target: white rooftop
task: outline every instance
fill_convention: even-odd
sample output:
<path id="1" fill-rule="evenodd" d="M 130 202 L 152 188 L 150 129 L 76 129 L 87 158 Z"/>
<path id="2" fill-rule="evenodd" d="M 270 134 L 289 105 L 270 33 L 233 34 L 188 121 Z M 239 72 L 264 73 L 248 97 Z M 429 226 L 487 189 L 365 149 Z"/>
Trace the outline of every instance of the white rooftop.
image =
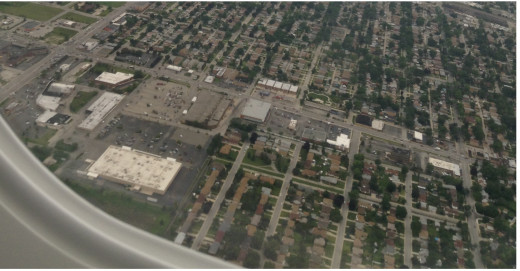
<path id="1" fill-rule="evenodd" d="M 381 120 L 373 120 L 372 123 L 372 128 L 373 128 L 380 131 L 382 130 L 384 126 L 384 122 Z"/>
<path id="2" fill-rule="evenodd" d="M 94 129 L 105 117 L 114 107 L 118 105 L 120 101 L 124 98 L 124 95 L 108 92 L 106 92 L 96 100 L 87 110 L 91 112 L 90 114 L 78 127 L 83 129 L 90 130 Z"/>
<path id="3" fill-rule="evenodd" d="M 168 65 L 167 68 L 167 69 L 172 70 L 178 72 L 180 72 L 182 69 L 182 67 L 172 65 Z"/>
<path id="4" fill-rule="evenodd" d="M 37 97 L 36 102 L 37 104 L 44 109 L 54 111 L 59 107 L 60 98 L 58 97 L 43 95 L 41 94 Z"/>
<path id="5" fill-rule="evenodd" d="M 331 140 L 327 139 L 327 143 L 328 143 L 332 145 L 344 148 L 349 148 L 350 144 L 350 139 L 348 135 L 344 134 L 339 134 L 341 135 L 337 136 L 336 140 Z"/>
<path id="6" fill-rule="evenodd" d="M 65 94 L 69 94 L 75 89 L 75 85 L 72 85 L 60 83 L 53 83 L 49 86 L 48 90 L 49 92 Z"/>
<path id="7" fill-rule="evenodd" d="M 112 73 L 108 72 L 104 72 L 101 74 L 95 79 L 96 81 L 105 83 L 112 84 L 114 85 L 127 80 L 133 78 L 133 74 L 124 73 L 120 72 Z"/>
<path id="8" fill-rule="evenodd" d="M 459 176 L 460 176 L 460 169 L 459 165 L 441 160 L 435 158 L 429 157 L 429 163 L 430 163 L 435 167 L 436 167 L 447 170 L 452 171 L 454 175 Z"/>
<path id="9" fill-rule="evenodd" d="M 41 123 L 45 123 L 51 118 L 53 117 L 58 113 L 47 110 L 39 116 L 36 120 L 36 122 Z"/>
<path id="10" fill-rule="evenodd" d="M 268 113 L 271 106 L 271 104 L 269 103 L 253 99 L 249 99 L 246 104 L 242 113 L 243 116 L 256 119 L 260 119 L 263 122 L 267 116 Z"/>
<path id="11" fill-rule="evenodd" d="M 157 193 L 163 194 L 168 188 L 179 171 L 182 165 L 181 163 L 172 158 L 164 158 L 148 153 L 126 147 L 121 147 L 110 145 L 107 149 L 87 171 L 93 176 L 97 175 L 111 180 L 145 189 L 152 190 Z"/>
<path id="12" fill-rule="evenodd" d="M 212 83 L 214 81 L 215 77 L 213 76 L 207 76 L 204 81 L 207 83 Z"/>
<path id="13" fill-rule="evenodd" d="M 415 131 L 414 132 L 414 139 L 422 141 L 423 139 L 423 134 L 419 132 Z"/>

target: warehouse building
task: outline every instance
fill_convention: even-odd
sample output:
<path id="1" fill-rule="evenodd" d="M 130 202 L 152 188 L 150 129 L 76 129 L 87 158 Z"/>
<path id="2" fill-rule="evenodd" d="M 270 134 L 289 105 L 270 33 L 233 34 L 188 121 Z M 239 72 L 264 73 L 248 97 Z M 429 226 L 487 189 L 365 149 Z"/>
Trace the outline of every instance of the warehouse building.
<path id="1" fill-rule="evenodd" d="M 124 95 L 117 94 L 109 92 L 106 92 L 98 98 L 87 110 L 87 112 L 89 115 L 78 127 L 89 131 L 93 130 L 119 103 L 124 97 Z"/>
<path id="2" fill-rule="evenodd" d="M 266 119 L 269 113 L 270 107 L 271 107 L 271 103 L 259 101 L 260 100 L 249 99 L 246 104 L 241 115 L 241 118 L 246 119 L 251 121 L 263 123 Z"/>
<path id="3" fill-rule="evenodd" d="M 45 95 L 61 97 L 70 95 L 73 91 L 75 89 L 75 85 L 72 85 L 60 83 L 51 83 L 47 89 L 44 93 Z"/>
<path id="4" fill-rule="evenodd" d="M 431 163 L 436 169 L 441 171 L 450 173 L 456 176 L 460 176 L 460 174 L 461 174 L 459 165 L 441 160 L 435 158 L 429 157 L 429 163 Z"/>
<path id="5" fill-rule="evenodd" d="M 148 195 L 157 194 L 164 195 L 167 190 L 181 169 L 182 163 L 178 162 L 172 158 L 163 158 L 159 156 L 133 149 L 125 146 L 120 147 L 112 145 L 88 168 L 87 176 L 94 179 L 100 178 L 130 186 L 131 189 Z"/>
<path id="6" fill-rule="evenodd" d="M 108 72 L 104 72 L 98 76 L 95 80 L 95 82 L 109 87 L 115 87 L 120 86 L 132 81 L 132 80 L 134 76 L 133 74 L 124 73 L 120 72 L 112 73 Z"/>
<path id="7" fill-rule="evenodd" d="M 47 110 L 52 111 L 56 111 L 59 106 L 60 106 L 60 102 L 61 98 L 59 97 L 50 96 L 41 94 L 37 97 L 36 101 L 37 105 L 38 105 L 44 109 Z"/>

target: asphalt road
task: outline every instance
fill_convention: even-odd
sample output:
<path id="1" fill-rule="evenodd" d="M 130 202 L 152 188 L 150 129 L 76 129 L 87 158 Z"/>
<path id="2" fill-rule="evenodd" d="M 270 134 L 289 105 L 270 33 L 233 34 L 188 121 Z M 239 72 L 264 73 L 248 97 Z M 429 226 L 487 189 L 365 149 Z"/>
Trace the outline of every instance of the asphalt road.
<path id="1" fill-rule="evenodd" d="M 119 15 L 126 9 L 128 3 L 116 9 L 108 15 L 85 29 L 78 32 L 71 40 L 76 42 L 66 42 L 54 48 L 49 48 L 51 52 L 45 57 L 5 85 L 0 91 L 0 101 L 2 101 L 14 92 L 18 90 L 21 86 L 37 77 L 44 69 L 50 65 L 54 58 L 58 57 L 60 55 L 78 55 L 75 46 L 81 44 L 90 38 L 95 33 L 103 28 L 112 20 Z"/>
<path id="2" fill-rule="evenodd" d="M 230 187 L 240 166 L 250 144 L 248 143 L 244 143 L 226 179 L 209 212 L 202 226 L 201 227 L 197 236 L 192 244 L 192 249 L 198 250 L 210 227 L 225 197 L 226 192 Z"/>
<path id="3" fill-rule="evenodd" d="M 342 206 L 341 212 L 343 217 L 338 228 L 333 255 L 331 263 L 331 268 L 336 269 L 340 268 L 341 259 L 343 248 L 345 231 L 348 215 L 348 211 L 349 194 L 352 190 L 353 176 L 351 173 L 347 178 L 346 186 L 344 192 L 345 202 Z M 352 163 L 354 160 L 354 155 L 358 153 L 359 149 L 361 133 L 358 131 L 353 131 L 352 135 L 351 144 L 348 156 L 349 156 L 349 163 Z"/>
<path id="4" fill-rule="evenodd" d="M 406 176 L 405 183 L 405 195 L 406 203 L 405 205 L 407 213 L 404 224 L 405 228 L 404 245 L 404 264 L 410 268 L 412 268 L 412 260 L 411 262 L 412 254 L 412 232 L 411 228 L 412 214 L 412 173 L 410 170 Z"/>
<path id="5" fill-rule="evenodd" d="M 268 237 L 274 235 L 276 228 L 278 224 L 281 211 L 282 210 L 290 183 L 293 176 L 292 171 L 295 167 L 298 161 L 299 155 L 301 150 L 302 144 L 301 142 L 297 142 L 287 171 L 279 194 L 277 202 L 275 207 L 265 236 Z"/>

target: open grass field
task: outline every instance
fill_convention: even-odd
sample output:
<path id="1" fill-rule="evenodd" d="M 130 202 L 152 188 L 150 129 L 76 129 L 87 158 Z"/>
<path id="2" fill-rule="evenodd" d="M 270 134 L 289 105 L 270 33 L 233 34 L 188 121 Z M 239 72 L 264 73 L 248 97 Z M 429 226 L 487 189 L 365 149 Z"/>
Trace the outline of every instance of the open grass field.
<path id="1" fill-rule="evenodd" d="M 70 105 L 70 110 L 75 113 L 77 112 L 98 94 L 98 92 L 96 91 L 90 92 L 78 91 L 77 94 L 72 101 Z"/>
<path id="2" fill-rule="evenodd" d="M 157 235 L 164 236 L 166 228 L 170 223 L 172 210 L 147 203 L 138 201 L 123 193 L 88 187 L 70 182 L 65 182 L 69 187 L 81 196 L 93 204 L 107 213 L 127 223 Z"/>
<path id="3" fill-rule="evenodd" d="M 44 37 L 45 41 L 49 43 L 56 44 L 60 44 L 68 40 L 72 37 L 78 32 L 76 31 L 60 27 L 56 27 L 50 32 L 46 35 Z"/>
<path id="4" fill-rule="evenodd" d="M 101 5 L 104 5 L 108 7 L 117 8 L 125 4 L 127 2 L 97 2 Z"/>
<path id="5" fill-rule="evenodd" d="M 59 14 L 63 10 L 59 8 L 51 7 L 39 4 L 26 2 L 0 2 L 0 12 L 1 12 L 21 17 L 23 17 L 40 21 L 46 21 Z"/>
<path id="6" fill-rule="evenodd" d="M 49 139 L 53 137 L 56 133 L 57 132 L 55 129 L 45 128 L 46 130 L 44 134 L 38 138 L 32 139 L 34 138 L 27 138 L 26 140 L 29 142 L 40 145 L 45 146 L 48 144 Z"/>
<path id="7" fill-rule="evenodd" d="M 78 14 L 78 13 L 73 12 L 69 12 L 67 13 L 60 18 L 63 19 L 64 19 L 77 22 L 80 23 L 91 24 L 97 21 L 97 19 L 95 18 L 90 17 Z"/>

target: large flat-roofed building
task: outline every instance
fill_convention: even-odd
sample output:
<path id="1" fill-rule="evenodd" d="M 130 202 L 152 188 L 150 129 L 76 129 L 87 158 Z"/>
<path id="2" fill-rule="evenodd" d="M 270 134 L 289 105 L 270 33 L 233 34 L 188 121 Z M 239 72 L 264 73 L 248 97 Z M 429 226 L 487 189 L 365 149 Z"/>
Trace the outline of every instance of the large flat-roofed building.
<path id="1" fill-rule="evenodd" d="M 441 160 L 435 158 L 429 157 L 429 163 L 431 163 L 435 168 L 450 172 L 454 175 L 456 176 L 460 176 L 460 174 L 461 174 L 459 165 Z"/>
<path id="2" fill-rule="evenodd" d="M 312 129 L 310 128 L 305 128 L 303 132 L 302 133 L 302 137 L 301 135 L 302 140 L 309 141 L 319 142 L 323 142 L 325 141 L 327 137 L 327 133 L 323 130 Z"/>
<path id="3" fill-rule="evenodd" d="M 132 74 L 125 73 L 119 72 L 114 73 L 106 72 L 102 72 L 95 80 L 95 82 L 101 84 L 111 87 L 114 87 L 123 85 L 133 80 L 134 75 Z"/>
<path id="4" fill-rule="evenodd" d="M 172 158 L 163 158 L 159 156 L 137 150 L 124 146 L 120 147 L 112 145 L 88 168 L 88 176 L 92 178 L 102 178 L 111 181 L 131 186 L 132 189 L 148 195 L 156 194 L 164 195 L 168 188 L 171 184 L 182 167 L 182 163 L 178 162 Z"/>
<path id="5" fill-rule="evenodd" d="M 110 113 L 113 108 L 115 108 L 124 97 L 124 95 L 108 92 L 106 92 L 100 97 L 87 109 L 87 113 L 91 114 L 77 127 L 87 130 L 92 130 Z"/>
<path id="6" fill-rule="evenodd" d="M 256 122 L 264 122 L 267 117 L 268 116 L 271 105 L 271 103 L 259 101 L 260 100 L 249 99 L 246 104 L 241 115 L 241 118 L 249 120 Z"/>

